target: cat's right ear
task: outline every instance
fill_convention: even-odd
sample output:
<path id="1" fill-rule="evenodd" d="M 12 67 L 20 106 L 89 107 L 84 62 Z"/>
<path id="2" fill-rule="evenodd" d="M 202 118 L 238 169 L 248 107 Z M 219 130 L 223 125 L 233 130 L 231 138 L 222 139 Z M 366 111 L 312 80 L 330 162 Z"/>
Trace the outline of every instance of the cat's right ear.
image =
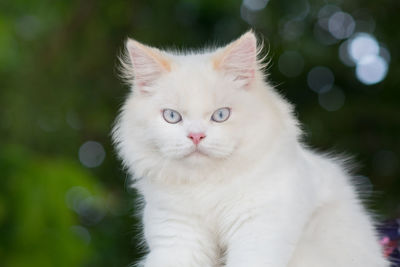
<path id="1" fill-rule="evenodd" d="M 160 50 L 142 44 L 132 39 L 128 39 L 126 42 L 126 56 L 122 61 L 123 75 L 133 86 L 134 90 L 137 90 L 142 93 L 147 94 L 151 91 L 151 85 L 162 75 L 170 71 L 171 69 L 171 64 L 168 58 Z"/>
<path id="2" fill-rule="evenodd" d="M 215 70 L 223 72 L 232 76 L 234 80 L 241 83 L 244 88 L 248 88 L 253 81 L 257 70 L 261 68 L 261 65 L 257 57 L 260 52 L 260 49 L 257 45 L 257 38 L 253 31 L 248 31 L 239 38 L 221 49 L 217 52 L 213 59 L 213 65 Z"/>

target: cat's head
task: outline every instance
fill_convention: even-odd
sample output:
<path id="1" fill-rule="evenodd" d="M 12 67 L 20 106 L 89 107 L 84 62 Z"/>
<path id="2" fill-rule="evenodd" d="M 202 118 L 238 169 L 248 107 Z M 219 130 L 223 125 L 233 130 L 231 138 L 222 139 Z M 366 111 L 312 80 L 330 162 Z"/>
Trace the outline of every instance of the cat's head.
<path id="1" fill-rule="evenodd" d="M 169 172 L 185 176 L 192 171 L 199 173 L 222 168 L 229 168 L 227 164 L 244 164 L 265 153 L 279 135 L 285 135 L 288 127 L 292 124 L 289 107 L 265 82 L 261 71 L 262 63 L 258 56 L 260 50 L 257 45 L 257 40 L 253 32 L 247 32 L 237 40 L 220 49 L 198 53 L 191 52 L 184 54 L 162 51 L 129 39 L 126 44 L 127 56 L 123 64 L 123 71 L 132 88 L 132 92 L 129 96 L 114 130 L 114 138 L 121 156 L 128 168 L 140 176 L 162 175 Z"/>

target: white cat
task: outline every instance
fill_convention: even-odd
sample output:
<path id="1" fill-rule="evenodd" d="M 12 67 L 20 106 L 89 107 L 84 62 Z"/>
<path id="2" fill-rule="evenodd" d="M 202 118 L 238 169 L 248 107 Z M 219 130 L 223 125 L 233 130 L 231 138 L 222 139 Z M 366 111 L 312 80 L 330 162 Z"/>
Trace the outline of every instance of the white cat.
<path id="1" fill-rule="evenodd" d="M 124 65 L 124 73 L 131 83 L 132 91 L 128 97 L 114 129 L 113 136 L 120 155 L 133 178 L 134 185 L 144 197 L 143 223 L 145 240 L 150 251 L 140 265 L 147 267 L 309 267 L 386 267 L 390 265 L 383 257 L 371 216 L 365 211 L 351 183 L 351 177 L 341 161 L 312 151 L 300 141 L 301 133 L 291 107 L 265 80 L 256 37 L 252 32 L 248 32 L 224 48 L 211 51 L 179 53 L 162 51 L 131 40 L 126 41 L 127 55 Z"/>

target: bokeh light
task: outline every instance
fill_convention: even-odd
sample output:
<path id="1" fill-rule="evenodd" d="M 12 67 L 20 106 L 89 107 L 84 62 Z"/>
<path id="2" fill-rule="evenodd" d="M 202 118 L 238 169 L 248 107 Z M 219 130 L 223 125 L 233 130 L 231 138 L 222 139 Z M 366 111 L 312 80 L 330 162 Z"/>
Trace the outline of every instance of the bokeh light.
<path id="1" fill-rule="evenodd" d="M 250 25 L 255 25 L 257 21 L 257 16 L 256 11 L 251 10 L 247 8 L 243 3 L 240 8 L 240 12 L 241 18 L 245 21 Z"/>
<path id="2" fill-rule="evenodd" d="M 324 5 L 318 12 L 318 22 L 324 29 L 328 29 L 328 23 L 329 17 L 333 14 L 337 12 L 340 12 L 341 10 L 337 5 L 331 4 L 326 4 L 328 5 Z"/>
<path id="3" fill-rule="evenodd" d="M 335 13 L 331 16 L 330 17 L 328 21 L 328 29 L 332 36 L 336 38 L 337 39 L 344 39 L 350 37 L 354 31 L 355 27 L 355 22 L 352 16 L 347 13 L 339 11 Z"/>
<path id="4" fill-rule="evenodd" d="M 66 192 L 65 199 L 66 205 L 72 210 L 73 210 L 78 213 L 80 203 L 91 195 L 89 191 L 85 188 L 81 186 L 75 186 L 71 188 Z"/>
<path id="5" fill-rule="evenodd" d="M 342 62 L 344 64 L 351 67 L 355 66 L 355 63 L 351 57 L 350 58 L 348 46 L 349 46 L 349 40 L 345 40 L 347 41 L 342 42 L 339 47 L 339 58 Z"/>
<path id="6" fill-rule="evenodd" d="M 68 110 L 66 114 L 66 121 L 69 126 L 74 129 L 77 130 L 81 129 L 81 122 L 78 115 L 75 111 L 71 110 Z"/>
<path id="7" fill-rule="evenodd" d="M 76 235 L 84 241 L 84 243 L 89 244 L 91 240 L 91 236 L 87 228 L 84 227 L 79 225 L 74 225 L 70 227 L 70 230 Z"/>
<path id="8" fill-rule="evenodd" d="M 386 76 L 388 69 L 388 65 L 386 61 L 382 57 L 375 55 L 369 55 L 364 57 L 357 63 L 356 70 L 356 75 L 359 80 L 366 85 L 370 85 L 378 83 L 382 81 Z"/>
<path id="9" fill-rule="evenodd" d="M 339 48 L 339 57 L 344 64 L 350 66 L 356 66 L 355 74 L 358 80 L 364 84 L 369 85 L 378 83 L 385 79 L 389 68 L 388 64 L 390 61 L 390 53 L 384 44 L 380 45 L 374 36 L 368 33 L 357 33 L 350 39 L 342 43 Z"/>
<path id="10" fill-rule="evenodd" d="M 104 218 L 106 209 L 104 201 L 101 198 L 93 196 L 89 196 L 81 201 L 78 206 L 77 208 L 77 212 L 80 216 L 82 221 L 87 225 L 94 225 L 98 223 Z"/>
<path id="11" fill-rule="evenodd" d="M 243 6 L 244 6 L 248 9 L 252 11 L 257 11 L 265 8 L 269 1 L 270 0 L 243 0 Z"/>
<path id="12" fill-rule="evenodd" d="M 318 95 L 318 101 L 321 107 L 328 111 L 336 111 L 340 109 L 344 104 L 345 100 L 345 96 L 343 91 L 339 88 L 335 86 L 332 89 L 326 92 L 322 93 Z"/>
<path id="13" fill-rule="evenodd" d="M 341 11 L 341 10 L 338 6 L 331 4 L 327 4 L 320 9 L 318 13 L 318 21 L 315 23 L 314 28 L 314 35 L 317 40 L 321 43 L 325 45 L 331 45 L 337 43 L 337 39 L 333 37 L 331 33 L 329 31 L 329 21 L 332 15 L 336 13 Z"/>
<path id="14" fill-rule="evenodd" d="M 102 220 L 105 215 L 106 211 L 106 205 L 104 200 L 96 196 L 94 196 L 85 188 L 81 186 L 77 186 L 70 188 L 67 192 L 65 196 L 65 200 L 68 207 L 75 212 L 80 216 L 82 222 L 83 222 L 87 225 L 93 225 L 98 223 Z"/>
<path id="15" fill-rule="evenodd" d="M 316 66 L 310 70 L 307 76 L 307 83 L 310 89 L 318 93 L 324 93 L 330 90 L 332 87 L 334 83 L 334 75 L 330 69 L 326 67 L 320 66 Z"/>
<path id="16" fill-rule="evenodd" d="M 100 143 L 93 141 L 88 141 L 81 145 L 79 149 L 79 159 L 81 163 L 85 166 L 89 168 L 92 168 L 100 166 L 104 160 L 106 155 L 105 151 L 103 147 Z"/>
<path id="17" fill-rule="evenodd" d="M 353 61 L 356 63 L 360 61 L 363 57 L 371 55 L 377 55 L 379 52 L 379 45 L 375 38 L 371 35 L 367 33 L 359 33 L 353 37 L 350 41 L 348 48 L 348 53 Z"/>

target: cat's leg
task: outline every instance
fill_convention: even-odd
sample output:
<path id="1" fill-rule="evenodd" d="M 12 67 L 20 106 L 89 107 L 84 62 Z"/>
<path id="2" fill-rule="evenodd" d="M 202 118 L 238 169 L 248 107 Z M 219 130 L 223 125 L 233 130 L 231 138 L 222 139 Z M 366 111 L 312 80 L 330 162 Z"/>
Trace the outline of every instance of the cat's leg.
<path id="1" fill-rule="evenodd" d="M 382 249 L 378 243 L 371 223 L 366 213 L 358 203 L 352 203 L 349 201 L 339 201 L 336 203 L 331 203 L 320 208 L 312 215 L 311 219 L 307 225 L 290 262 L 289 267 L 336 267 L 341 266 L 348 267 L 388 267 L 389 265 L 382 255 Z"/>
<path id="2" fill-rule="evenodd" d="M 149 249 L 149 253 L 143 262 L 143 267 L 213 267 L 217 266 L 218 248 L 217 243 L 212 235 L 194 218 L 183 214 L 179 214 L 175 211 L 146 207 L 144 217 L 144 233 Z"/>
<path id="3" fill-rule="evenodd" d="M 306 222 L 309 215 L 308 210 L 294 216 L 295 213 L 286 209 L 281 205 L 277 205 L 275 209 L 271 210 L 261 210 L 262 215 L 249 217 L 243 216 L 234 224 L 238 226 L 230 237 L 227 243 L 226 267 L 286 267 L 295 248 L 297 240 L 300 238 L 302 230 Z"/>

